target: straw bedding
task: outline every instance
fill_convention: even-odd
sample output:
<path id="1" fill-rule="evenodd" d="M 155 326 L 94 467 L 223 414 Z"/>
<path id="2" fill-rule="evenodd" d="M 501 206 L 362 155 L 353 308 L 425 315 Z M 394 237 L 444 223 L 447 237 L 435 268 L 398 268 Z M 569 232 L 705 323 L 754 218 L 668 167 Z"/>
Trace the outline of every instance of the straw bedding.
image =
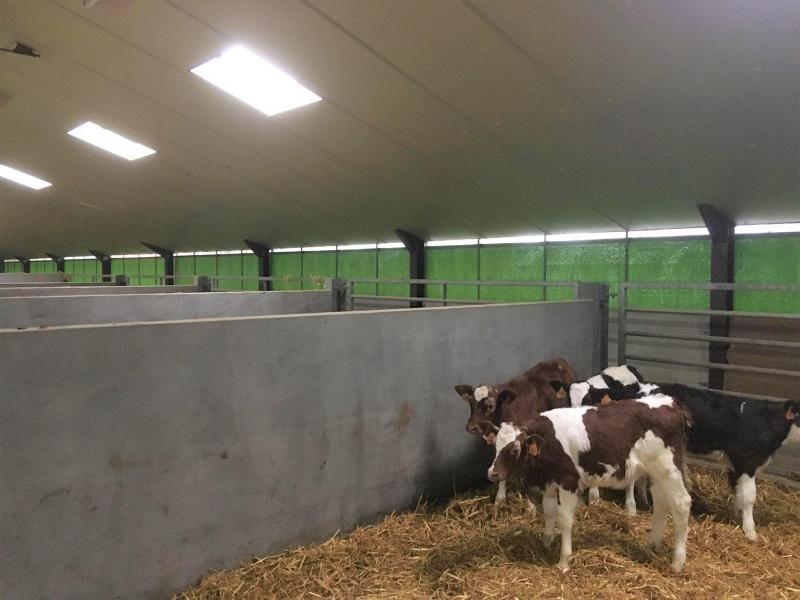
<path id="1" fill-rule="evenodd" d="M 651 517 L 648 509 L 633 518 L 626 515 L 615 494 L 597 505 L 580 507 L 573 532 L 574 557 L 571 570 L 563 575 L 556 567 L 560 537 L 548 553 L 541 544 L 542 512 L 531 518 L 517 494 L 509 494 L 509 504 L 495 512 L 489 495 L 457 497 L 444 507 L 419 506 L 414 512 L 390 515 L 377 525 L 360 527 L 347 536 L 336 536 L 323 543 L 257 559 L 239 569 L 207 575 L 196 588 L 174 597 L 179 600 L 318 598 L 354 599 L 359 598 L 490 598 L 494 599 L 565 598 L 800 598 L 800 494 L 764 479 L 760 480 L 755 515 L 759 538 L 755 543 L 745 540 L 733 511 L 731 494 L 724 473 L 696 467 L 689 474 L 693 503 L 685 572 L 673 575 L 669 566 L 672 548 L 671 531 L 668 527 L 664 548 L 655 554 L 646 549 L 646 539 Z"/>

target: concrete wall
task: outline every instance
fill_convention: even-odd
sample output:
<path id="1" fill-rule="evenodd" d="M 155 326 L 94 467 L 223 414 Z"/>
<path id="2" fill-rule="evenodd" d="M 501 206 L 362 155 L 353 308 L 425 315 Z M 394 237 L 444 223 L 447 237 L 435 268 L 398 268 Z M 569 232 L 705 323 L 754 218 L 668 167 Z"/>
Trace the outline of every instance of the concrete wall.
<path id="1" fill-rule="evenodd" d="M 198 579 L 206 570 L 233 567 L 249 557 L 315 541 L 391 511 L 411 507 L 422 494 L 445 497 L 455 488 L 484 479 L 491 453 L 481 441 L 463 431 L 469 409 L 454 392 L 453 384 L 491 382 L 511 377 L 541 359 L 566 356 L 583 375 L 591 369 L 596 304 L 587 301 L 480 306 L 116 325 L 98 325 L 0 332 L 0 593 L 10 599 L 163 598 Z"/>
<path id="2" fill-rule="evenodd" d="M 36 296 L 59 296 L 82 295 L 110 295 L 125 294 L 182 293 L 198 291 L 196 286 L 191 285 L 177 286 L 114 286 L 110 285 L 102 286 L 87 286 L 66 286 L 62 287 L 44 286 L 16 287 L 0 287 L 0 298 L 9 297 Z"/>
<path id="3" fill-rule="evenodd" d="M 0 329 L 11 329 L 29 327 L 48 327 L 64 325 L 158 321 L 190 319 L 326 312 L 332 310 L 332 296 L 330 291 L 288 291 L 284 292 L 247 292 L 119 295 L 0 298 Z"/>
<path id="4" fill-rule="evenodd" d="M 22 283 L 45 282 L 65 282 L 68 278 L 62 273 L 0 273 L 0 284 L 9 283 Z"/>

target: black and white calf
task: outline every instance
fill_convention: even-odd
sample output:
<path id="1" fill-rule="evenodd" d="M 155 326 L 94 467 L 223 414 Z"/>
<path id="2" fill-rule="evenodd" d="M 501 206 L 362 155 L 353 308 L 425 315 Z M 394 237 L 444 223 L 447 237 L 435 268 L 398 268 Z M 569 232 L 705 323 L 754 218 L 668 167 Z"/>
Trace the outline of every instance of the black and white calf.
<path id="1" fill-rule="evenodd" d="M 496 436 L 497 457 L 487 473 L 490 480 L 501 481 L 513 476 L 521 477 L 524 487 L 544 487 L 543 509 L 545 516 L 544 544 L 548 546 L 553 542 L 555 522 L 558 518 L 562 533 L 560 568 L 567 571 L 572 551 L 572 526 L 581 488 L 592 486 L 623 488 L 645 475 L 650 477 L 653 500 L 653 525 L 648 541 L 651 546 L 657 546 L 663 538 L 667 512 L 673 516 L 675 540 L 672 568 L 679 572 L 685 563 L 688 522 L 691 500 L 684 484 L 683 467 L 685 448 L 685 412 L 669 398 L 649 402 L 621 401 L 604 406 L 554 409 L 532 418 L 520 427 L 505 422 Z"/>
<path id="2" fill-rule="evenodd" d="M 653 393 L 659 387 L 654 384 L 645 383 L 638 370 L 631 366 L 623 365 L 614 367 L 610 367 L 585 381 L 571 384 L 567 389 L 572 407 L 591 405 L 604 404 L 614 400 L 630 399 Z M 557 392 L 565 386 L 557 381 L 550 382 Z"/>
<path id="3" fill-rule="evenodd" d="M 716 451 L 723 451 L 730 462 L 729 478 L 731 486 L 735 489 L 735 508 L 742 513 L 742 526 L 745 536 L 750 540 L 757 540 L 753 516 L 753 508 L 756 498 L 756 488 L 755 477 L 782 445 L 793 442 L 800 443 L 800 401 L 788 401 L 784 403 L 749 399 L 708 389 L 699 389 L 679 384 L 662 384 L 661 390 L 685 404 L 691 422 L 688 431 L 688 451 L 704 455 Z"/>

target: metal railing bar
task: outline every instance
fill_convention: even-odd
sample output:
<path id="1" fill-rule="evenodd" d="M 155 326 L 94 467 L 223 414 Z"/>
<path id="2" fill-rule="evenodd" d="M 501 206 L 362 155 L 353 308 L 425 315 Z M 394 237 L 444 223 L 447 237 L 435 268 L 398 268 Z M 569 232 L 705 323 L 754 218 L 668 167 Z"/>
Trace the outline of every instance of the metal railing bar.
<path id="1" fill-rule="evenodd" d="M 733 371 L 792 377 L 800 377 L 800 372 L 780 369 L 774 369 L 762 367 L 754 367 L 743 365 L 739 365 L 707 362 L 703 361 L 697 361 L 681 360 L 665 358 L 640 356 L 638 355 L 626 354 L 624 359 L 665 364 L 669 364 L 685 366 Z"/>
<path id="2" fill-rule="evenodd" d="M 728 283 L 672 283 L 620 282 L 620 288 L 637 289 L 687 289 L 711 291 L 719 290 L 726 291 L 794 291 L 800 292 L 800 285 L 762 284 Z"/>
<path id="3" fill-rule="evenodd" d="M 700 309 L 675 309 L 653 308 L 640 308 L 624 307 L 624 312 L 649 313 L 685 315 L 716 316 L 730 316 L 741 317 L 764 318 L 789 319 L 795 320 L 800 319 L 800 314 L 753 312 L 730 310 L 714 310 L 708 309 L 704 310 Z"/>
<path id="4" fill-rule="evenodd" d="M 800 342 L 796 342 L 748 338 L 719 336 L 701 335 L 667 334 L 663 334 L 652 332 L 635 330 L 626 332 L 626 336 L 646 337 L 651 338 L 696 341 L 738 343 L 748 345 L 755 345 L 790 348 L 800 348 Z"/>
<path id="5" fill-rule="evenodd" d="M 399 284 L 419 284 L 442 285 L 487 286 L 526 287 L 564 287 L 576 289 L 576 282 L 570 281 L 506 280 L 454 280 L 432 279 L 390 279 L 359 277 L 345 279 L 358 283 Z"/>
<path id="6" fill-rule="evenodd" d="M 509 303 L 502 301 L 476 300 L 455 300 L 447 298 L 418 297 L 416 296 L 387 296 L 371 295 L 353 294 L 352 299 L 373 300 L 408 301 L 416 301 L 433 303 L 437 303 L 445 305 L 456 304 L 490 304 Z"/>

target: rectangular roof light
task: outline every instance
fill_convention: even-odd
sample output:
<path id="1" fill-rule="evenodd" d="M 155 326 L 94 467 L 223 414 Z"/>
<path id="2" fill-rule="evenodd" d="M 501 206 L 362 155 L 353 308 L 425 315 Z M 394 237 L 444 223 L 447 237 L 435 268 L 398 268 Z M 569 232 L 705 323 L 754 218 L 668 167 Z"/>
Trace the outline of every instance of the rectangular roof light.
<path id="1" fill-rule="evenodd" d="M 478 238 L 470 238 L 468 239 L 462 239 L 440 240 L 433 240 L 425 242 L 425 245 L 429 247 L 438 247 L 459 246 L 463 246 L 478 245 Z"/>
<path id="2" fill-rule="evenodd" d="M 273 65 L 242 46 L 234 46 L 217 57 L 191 69 L 193 73 L 267 115 L 271 116 L 320 101 L 322 98 Z"/>
<path id="3" fill-rule="evenodd" d="M 0 177 L 7 179 L 35 190 L 40 190 L 51 186 L 51 183 L 13 168 L 3 164 L 0 164 Z"/>
<path id="4" fill-rule="evenodd" d="M 708 236 L 709 233 L 706 227 L 699 227 L 695 228 L 684 228 L 670 229 L 628 231 L 628 237 L 632 239 L 643 238 L 661 238 L 678 237 L 701 236 Z"/>
<path id="5" fill-rule="evenodd" d="M 535 244 L 544 242 L 545 236 L 543 235 L 528 235 L 524 236 L 496 237 L 480 238 L 479 243 L 483 245 L 512 244 Z"/>
<path id="6" fill-rule="evenodd" d="M 800 223 L 784 223 L 780 224 L 741 225 L 736 225 L 735 230 L 735 234 L 754 234 L 777 233 L 789 233 L 800 232 Z"/>
<path id="7" fill-rule="evenodd" d="M 616 239 L 624 239 L 626 236 L 626 232 L 622 231 L 614 231 L 610 232 L 598 232 L 576 233 L 554 234 L 546 234 L 546 242 L 560 242 L 583 241 L 605 240 Z"/>
<path id="8" fill-rule="evenodd" d="M 154 154 L 156 151 L 142 144 L 133 141 L 108 129 L 102 127 L 90 121 L 88 121 L 69 131 L 68 134 L 83 141 L 93 145 L 130 161 Z"/>

